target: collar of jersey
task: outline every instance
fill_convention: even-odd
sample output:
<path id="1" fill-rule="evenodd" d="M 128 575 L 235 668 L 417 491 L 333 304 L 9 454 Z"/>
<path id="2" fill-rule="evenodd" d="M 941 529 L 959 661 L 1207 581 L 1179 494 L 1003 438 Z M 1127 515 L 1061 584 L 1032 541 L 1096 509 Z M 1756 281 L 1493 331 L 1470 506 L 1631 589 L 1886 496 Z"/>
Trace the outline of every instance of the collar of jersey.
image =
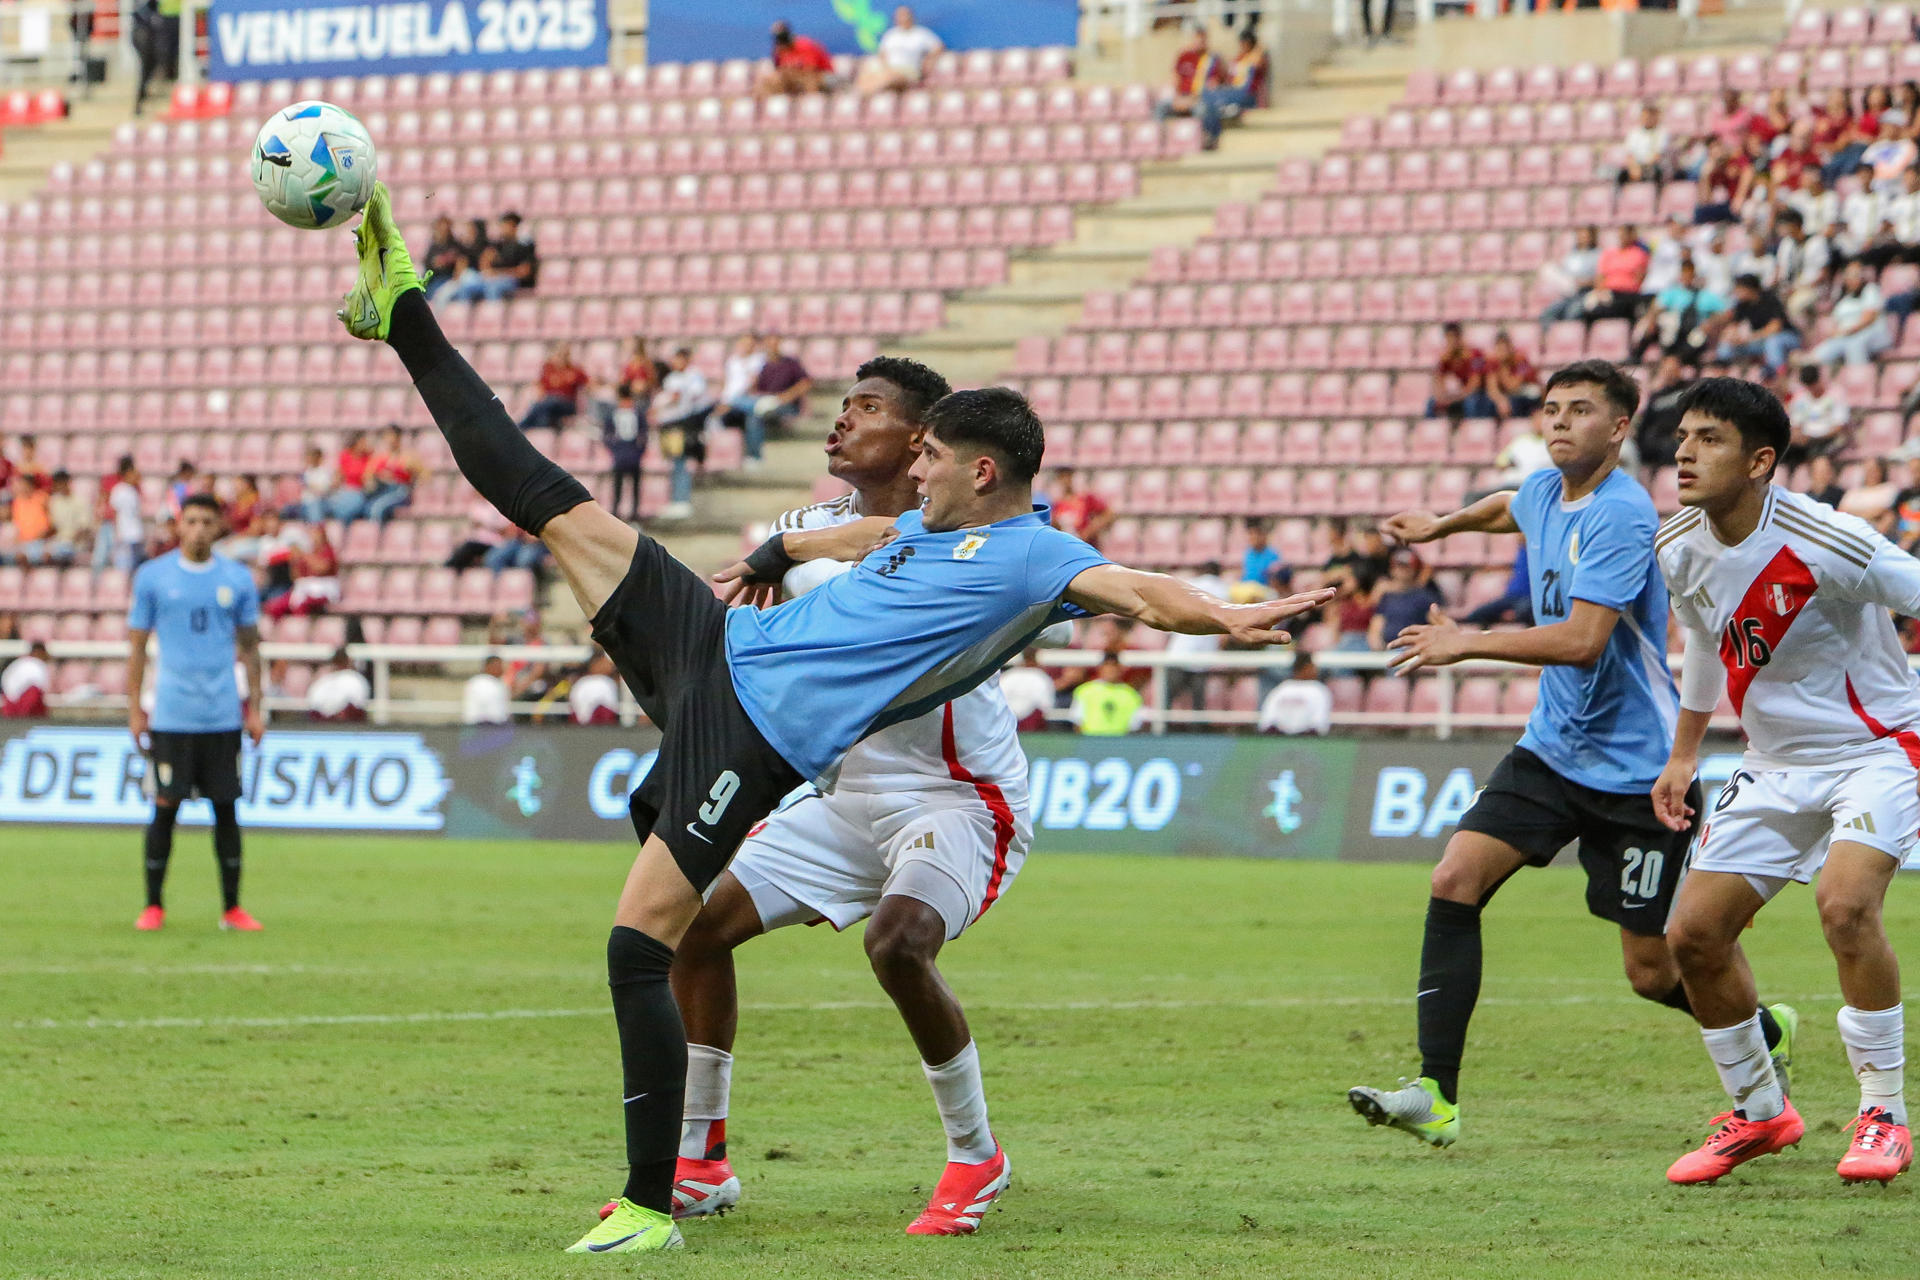
<path id="1" fill-rule="evenodd" d="M 206 561 L 197 563 L 187 560 L 183 553 L 176 550 L 174 554 L 178 564 L 185 571 L 192 573 L 202 573 L 211 571 L 215 565 L 215 559 L 211 554 Z"/>
<path id="2" fill-rule="evenodd" d="M 1031 511 L 996 522 L 983 525 L 967 526 L 940 532 L 962 534 L 980 530 L 1022 525 L 1047 525 L 1051 523 L 1051 508 L 1048 504 L 1036 503 Z M 916 509 L 903 515 L 912 515 L 921 525 L 920 533 L 933 533 L 925 528 L 923 509 Z"/>

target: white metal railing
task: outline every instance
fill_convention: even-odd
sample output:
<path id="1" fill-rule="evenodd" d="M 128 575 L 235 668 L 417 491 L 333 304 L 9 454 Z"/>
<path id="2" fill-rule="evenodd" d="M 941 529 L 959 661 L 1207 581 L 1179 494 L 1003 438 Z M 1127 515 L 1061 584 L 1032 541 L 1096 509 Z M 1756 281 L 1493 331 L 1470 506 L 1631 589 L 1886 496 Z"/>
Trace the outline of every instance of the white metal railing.
<path id="1" fill-rule="evenodd" d="M 368 717 L 375 724 L 457 721 L 462 705 L 459 699 L 395 695 L 395 667 L 437 667 L 446 675 L 480 667 L 489 657 L 578 667 L 597 651 L 586 644 L 406 646 L 361 644 L 345 646 L 351 658 L 368 671 L 373 694 Z M 1127 666 L 1151 671 L 1144 710 L 1151 733 L 1163 734 L 1171 729 L 1253 727 L 1258 713 L 1217 709 L 1181 710 L 1170 708 L 1168 672 L 1290 672 L 1295 657 L 1291 649 L 1181 654 L 1155 650 L 1123 650 L 1119 659 Z M 1523 664 L 1478 660 L 1432 669 L 1425 677 L 1438 681 L 1438 707 L 1435 714 L 1336 712 L 1332 722 L 1341 728 L 1408 728 L 1428 730 L 1443 741 L 1461 730 L 1512 729 L 1525 724 L 1525 715 L 1460 715 L 1453 708 L 1457 680 L 1465 676 L 1540 670 Z M 1389 669 L 1391 654 L 1368 651 L 1323 650 L 1313 655 L 1317 666 L 1325 673 L 1378 674 Z M 53 659 L 125 659 L 125 642 L 47 642 Z M 333 645 L 262 642 L 263 661 L 324 662 L 334 655 Z M 1088 668 L 1102 663 L 1104 651 L 1088 649 L 1040 650 L 1037 661 L 1045 668 Z M 55 698 L 52 705 L 61 710 L 117 712 L 126 708 L 125 695 L 97 695 L 89 698 Z M 517 702 L 511 708 L 516 715 L 566 715 L 565 703 Z M 620 684 L 620 723 L 637 724 L 644 718 L 628 690 Z M 268 699 L 269 711 L 305 714 L 304 698 L 281 696 Z M 0 641 L 0 663 L 27 652 L 26 641 Z M 1056 711 L 1048 719 L 1066 723 L 1066 712 Z M 1719 718 L 1715 728 L 1732 727 L 1731 718 Z M 1669 655 L 1669 666 L 1678 670 L 1679 655 Z M 1920 670 L 1920 655 L 1909 663 Z"/>

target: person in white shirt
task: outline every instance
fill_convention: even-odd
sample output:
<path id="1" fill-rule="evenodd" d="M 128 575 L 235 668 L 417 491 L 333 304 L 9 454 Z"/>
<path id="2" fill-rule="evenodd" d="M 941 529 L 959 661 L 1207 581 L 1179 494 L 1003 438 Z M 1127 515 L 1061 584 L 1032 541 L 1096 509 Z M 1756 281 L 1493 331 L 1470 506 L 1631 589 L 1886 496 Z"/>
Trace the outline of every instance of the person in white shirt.
<path id="1" fill-rule="evenodd" d="M 1871 243 L 1885 217 L 1890 197 L 1872 186 L 1872 166 L 1862 165 L 1859 170 L 1859 187 L 1841 200 L 1841 230 L 1838 237 L 1838 245 L 1847 255 L 1856 254 Z"/>
<path id="2" fill-rule="evenodd" d="M 1655 238 L 1649 253 L 1648 265 L 1641 286 L 1643 296 L 1654 297 L 1678 282 L 1681 262 L 1690 256 L 1691 226 L 1677 214 L 1669 221 L 1662 234 Z"/>
<path id="3" fill-rule="evenodd" d="M 649 421 L 658 433 L 662 453 L 673 462 L 670 501 L 661 514 L 668 519 L 684 519 L 692 516 L 690 460 L 705 461 L 702 433 L 704 421 L 716 403 L 704 373 L 692 365 L 692 351 L 684 346 L 673 351 L 669 371 L 648 407 Z"/>
<path id="4" fill-rule="evenodd" d="M 903 5 L 894 10 L 894 24 L 879 38 L 876 56 L 868 60 L 860 70 L 857 81 L 858 91 L 869 94 L 887 91 L 900 91 L 918 86 L 924 80 L 926 60 L 946 49 L 939 35 L 916 23 L 912 9 Z"/>
<path id="5" fill-rule="evenodd" d="M 1057 690 L 1052 676 L 1036 662 L 1034 649 L 1029 649 L 1024 655 L 1021 663 L 1003 670 L 998 679 L 998 687 L 1021 731 L 1040 731 L 1047 728 L 1047 713 L 1056 708 Z"/>
<path id="6" fill-rule="evenodd" d="M 1841 276 L 1841 292 L 1832 309 L 1833 335 L 1814 348 L 1810 356 L 1822 364 L 1846 363 L 1856 365 L 1870 364 L 1877 355 L 1892 345 L 1892 335 L 1878 286 L 1867 278 L 1864 266 L 1857 260 L 1848 263 Z"/>
<path id="7" fill-rule="evenodd" d="M 577 725 L 606 725 L 618 723 L 620 698 L 612 661 L 604 652 L 596 652 L 584 673 L 571 682 L 568 701 L 571 721 Z"/>
<path id="8" fill-rule="evenodd" d="M 1660 108 L 1650 101 L 1642 106 L 1639 123 L 1627 133 L 1623 142 L 1624 159 L 1618 174 L 1623 182 L 1664 182 L 1668 169 L 1668 155 L 1672 140 L 1661 122 Z"/>
<path id="9" fill-rule="evenodd" d="M 93 564 L 98 571 L 111 565 L 130 572 L 145 557 L 146 525 L 141 488 L 141 478 L 131 456 L 122 456 L 105 498 L 106 513 L 96 537 Z"/>
<path id="10" fill-rule="evenodd" d="M 1199 711 L 1205 707 L 1205 689 L 1209 672 L 1203 668 L 1168 667 L 1166 672 L 1168 707 L 1174 707 L 1182 696 L 1186 696 L 1190 710 Z M 1171 655 L 1195 656 L 1217 653 L 1221 646 L 1221 636 L 1172 635 L 1167 641 L 1166 652 Z M 1210 562 L 1201 567 L 1200 572 L 1186 578 L 1188 584 L 1217 599 L 1229 600 L 1229 589 L 1218 563 Z"/>
<path id="11" fill-rule="evenodd" d="M 1920 167 L 1906 169 L 1902 177 L 1903 189 L 1889 200 L 1886 209 L 1886 220 L 1892 224 L 1896 237 L 1901 244 L 1911 247 L 1920 246 Z"/>
<path id="12" fill-rule="evenodd" d="M 1677 455 L 1680 510 L 1655 535 L 1656 557 L 1685 636 L 1676 741 L 1651 794 L 1656 814 L 1670 830 L 1699 832 L 1666 932 L 1708 1053 L 1733 1104 L 1701 1148 L 1677 1160 L 1666 1176 L 1681 1185 L 1715 1181 L 1741 1163 L 1797 1143 L 1806 1131 L 1770 1059 L 1739 939 L 1761 909 L 1788 884 L 1820 878 L 1816 903 L 1845 1002 L 1838 1015 L 1839 1036 L 1860 1089 L 1859 1111 L 1837 1170 L 1842 1180 L 1890 1182 L 1909 1165 L 1911 1142 L 1903 1093 L 1904 1021 L 1898 963 L 1883 923 L 1883 897 L 1920 830 L 1920 692 L 1891 615 L 1920 615 L 1920 562 L 1896 548 L 1867 523 L 1772 483 L 1791 431 L 1787 413 L 1763 386 L 1730 378 L 1707 378 L 1684 402 Z M 1732 703 L 1748 748 L 1710 812 L 1695 814 L 1687 800 L 1710 719 L 1723 698 Z"/>
<path id="13" fill-rule="evenodd" d="M 504 664 L 500 656 L 492 655 L 485 660 L 482 671 L 469 679 L 463 689 L 461 722 L 468 725 L 505 724 L 511 721 L 511 691 L 503 678 Z"/>
<path id="14" fill-rule="evenodd" d="M 1578 229 L 1574 246 L 1559 262 L 1548 264 L 1541 269 L 1541 281 L 1563 295 L 1560 301 L 1547 308 L 1541 318 L 1543 323 L 1580 318 L 1588 292 L 1593 288 L 1600 253 L 1597 227 L 1589 226 Z"/>
<path id="15" fill-rule="evenodd" d="M 1798 372 L 1799 385 L 1787 405 L 1793 432 L 1792 441 L 1784 458 L 1791 467 L 1813 457 L 1837 454 L 1849 445 L 1852 408 L 1844 393 L 1826 378 L 1820 364 L 1806 364 Z"/>
<path id="16" fill-rule="evenodd" d="M 1331 730 L 1332 698 L 1330 689 L 1320 678 L 1312 654 L 1296 653 L 1290 676 L 1267 695 L 1261 704 L 1257 728 L 1259 732 L 1294 736 L 1307 734 L 1326 735 Z"/>
<path id="17" fill-rule="evenodd" d="M 0 718 L 38 718 L 47 715 L 47 700 L 51 693 L 53 680 L 50 654 L 45 644 L 36 641 L 26 654 L 14 659 L 0 671 Z"/>
<path id="18" fill-rule="evenodd" d="M 309 686 L 306 699 L 310 720 L 345 722 L 365 721 L 371 697 L 371 687 L 365 676 L 355 668 L 346 650 L 342 648 L 336 651 L 326 668 L 315 676 Z"/>
<path id="19" fill-rule="evenodd" d="M 1811 234 L 1806 229 L 1803 216 L 1794 208 L 1781 210 L 1776 222 L 1778 237 L 1770 265 L 1774 286 L 1791 316 L 1803 331 L 1812 328 L 1812 313 L 1832 260 L 1831 246 L 1826 236 Z"/>
<path id="20" fill-rule="evenodd" d="M 1810 235 L 1830 236 L 1840 221 L 1841 201 L 1839 195 L 1828 187 L 1818 168 L 1807 170 L 1803 180 L 1805 184 L 1803 190 L 1787 195 L 1788 204 L 1801 214 L 1805 228 Z"/>

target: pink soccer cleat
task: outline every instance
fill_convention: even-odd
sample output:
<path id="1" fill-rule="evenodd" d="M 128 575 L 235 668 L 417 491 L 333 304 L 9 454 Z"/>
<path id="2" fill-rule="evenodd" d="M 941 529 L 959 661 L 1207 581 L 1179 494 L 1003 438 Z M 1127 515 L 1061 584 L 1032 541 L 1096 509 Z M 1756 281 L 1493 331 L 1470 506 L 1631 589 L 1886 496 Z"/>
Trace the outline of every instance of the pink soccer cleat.
<path id="1" fill-rule="evenodd" d="M 163 928 L 165 920 L 165 913 L 163 908 L 157 905 L 150 905 L 144 909 L 136 921 L 135 928 L 140 931 L 158 931 Z"/>
<path id="2" fill-rule="evenodd" d="M 977 1164 L 949 1162 L 926 1209 L 905 1229 L 909 1235 L 965 1235 L 977 1232 L 986 1211 L 1010 1184 L 1010 1164 L 1003 1150 L 996 1145 L 995 1155 L 987 1161 Z"/>
<path id="3" fill-rule="evenodd" d="M 253 932 L 262 931 L 264 927 L 243 908 L 237 906 L 223 913 L 220 922 L 220 929 Z"/>
<path id="4" fill-rule="evenodd" d="M 1851 1145 L 1837 1166 L 1838 1175 L 1848 1183 L 1874 1181 L 1884 1185 L 1912 1166 L 1912 1141 L 1908 1126 L 1895 1123 L 1890 1112 L 1882 1108 L 1872 1108 L 1858 1113 L 1853 1124 Z"/>
<path id="5" fill-rule="evenodd" d="M 1805 1131 L 1804 1122 L 1789 1099 L 1782 1114 L 1765 1121 L 1750 1120 L 1729 1111 L 1714 1118 L 1715 1128 L 1702 1146 L 1674 1163 L 1667 1172 L 1668 1181 L 1678 1184 L 1712 1183 L 1746 1161 L 1782 1150 L 1799 1142 Z"/>

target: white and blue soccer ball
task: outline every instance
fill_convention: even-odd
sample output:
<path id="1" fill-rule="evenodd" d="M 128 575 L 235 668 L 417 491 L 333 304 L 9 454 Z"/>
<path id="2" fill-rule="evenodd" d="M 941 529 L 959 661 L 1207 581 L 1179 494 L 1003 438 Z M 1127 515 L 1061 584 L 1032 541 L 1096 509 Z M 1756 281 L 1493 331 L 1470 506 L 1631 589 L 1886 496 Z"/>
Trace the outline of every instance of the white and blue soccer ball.
<path id="1" fill-rule="evenodd" d="M 327 229 L 341 224 L 363 209 L 373 192 L 376 179 L 375 147 L 365 127 L 352 114 L 331 103 L 310 100 L 296 103 L 272 114 L 259 131 L 251 155 L 251 172 L 255 189 L 265 207 L 285 224 L 302 229 Z"/>

